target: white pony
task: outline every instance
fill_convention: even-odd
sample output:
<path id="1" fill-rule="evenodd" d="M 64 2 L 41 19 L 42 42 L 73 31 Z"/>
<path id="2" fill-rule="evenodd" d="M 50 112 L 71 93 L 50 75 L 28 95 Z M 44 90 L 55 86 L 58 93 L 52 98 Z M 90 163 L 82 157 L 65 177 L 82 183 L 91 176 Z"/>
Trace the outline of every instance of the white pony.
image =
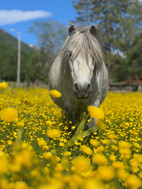
<path id="1" fill-rule="evenodd" d="M 97 107 L 102 103 L 106 95 L 108 87 L 108 75 L 107 70 L 105 64 L 103 60 L 103 56 L 99 38 L 99 26 L 85 26 L 79 27 L 71 25 L 68 30 L 69 35 L 66 40 L 59 54 L 54 61 L 50 71 L 49 82 L 49 88 L 58 90 L 62 93 L 62 97 L 57 99 L 52 97 L 53 101 L 60 107 L 65 110 L 69 120 L 74 124 L 80 121 L 81 114 L 84 112 L 87 112 L 87 107 L 90 105 Z M 91 124 L 95 124 L 93 119 Z"/>

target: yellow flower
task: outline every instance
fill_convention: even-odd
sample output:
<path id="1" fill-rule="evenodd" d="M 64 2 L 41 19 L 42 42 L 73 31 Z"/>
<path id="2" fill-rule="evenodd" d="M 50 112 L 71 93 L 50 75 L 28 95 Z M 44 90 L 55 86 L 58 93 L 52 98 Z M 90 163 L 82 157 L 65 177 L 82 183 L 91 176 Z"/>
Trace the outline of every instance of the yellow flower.
<path id="1" fill-rule="evenodd" d="M 45 159 L 49 159 L 52 158 L 52 153 L 50 152 L 45 152 L 43 155 L 43 156 Z"/>
<path id="2" fill-rule="evenodd" d="M 122 180 L 125 180 L 128 175 L 128 172 L 125 171 L 125 169 L 119 169 L 117 172 L 118 177 Z"/>
<path id="3" fill-rule="evenodd" d="M 112 180 L 115 176 L 115 173 L 113 167 L 109 166 L 99 166 L 98 170 L 97 170 L 99 178 L 104 181 L 108 181 Z"/>
<path id="4" fill-rule="evenodd" d="M 115 161 L 116 160 L 116 156 L 112 154 L 112 155 L 109 156 L 109 158 L 111 161 Z"/>
<path id="5" fill-rule="evenodd" d="M 47 130 L 47 133 L 48 137 L 53 138 L 59 138 L 61 136 L 61 132 L 58 130 L 54 129 L 51 129 Z"/>
<path id="6" fill-rule="evenodd" d="M 60 142 L 59 145 L 60 147 L 64 147 L 62 146 L 66 145 L 62 142 Z"/>
<path id="7" fill-rule="evenodd" d="M 19 121 L 18 123 L 17 121 L 17 126 L 20 127 L 24 127 L 25 123 L 24 125 L 24 121 Z"/>
<path id="8" fill-rule="evenodd" d="M 50 90 L 50 93 L 52 97 L 56 98 L 60 98 L 62 95 L 60 92 L 54 89 L 55 90 Z"/>
<path id="9" fill-rule="evenodd" d="M 125 183 L 128 188 L 139 188 L 141 185 L 142 184 L 140 179 L 135 175 L 130 174 L 127 178 L 126 177 Z"/>
<path id="10" fill-rule="evenodd" d="M 7 154 L 3 152 L 0 152 L 0 174 L 6 173 L 8 170 L 8 165 Z"/>
<path id="11" fill-rule="evenodd" d="M 142 171 L 138 174 L 141 179 L 142 179 Z"/>
<path id="12" fill-rule="evenodd" d="M 17 181 L 14 185 L 14 189 L 28 189 L 29 188 L 25 182 L 21 181 Z"/>
<path id="13" fill-rule="evenodd" d="M 42 147 L 43 147 L 47 145 L 47 143 L 43 138 L 39 138 L 38 141 L 38 145 Z"/>
<path id="14" fill-rule="evenodd" d="M 80 147 L 80 151 L 82 151 L 88 155 L 91 155 L 92 153 L 92 152 L 91 148 L 85 145 L 83 145 Z"/>
<path id="15" fill-rule="evenodd" d="M 5 82 L 1 83 L 0 84 L 0 89 L 4 89 L 8 87 L 8 84 Z"/>
<path id="16" fill-rule="evenodd" d="M 94 154 L 93 159 L 92 159 L 94 163 L 95 163 L 99 165 L 107 165 L 108 163 L 108 161 L 106 157 L 102 154 L 97 153 L 99 154 Z"/>
<path id="17" fill-rule="evenodd" d="M 15 108 L 9 107 L 8 108 L 4 108 L 4 109 L 0 111 L 0 118 L 5 121 L 14 121 L 18 116 L 18 112 Z"/>
<path id="18" fill-rule="evenodd" d="M 80 172 L 86 172 L 90 170 L 91 169 L 90 160 L 90 159 L 83 156 L 77 156 L 79 157 L 75 157 L 72 161 L 72 167 L 73 165 L 72 169 L 73 171 Z"/>
<path id="19" fill-rule="evenodd" d="M 104 189 L 104 185 L 99 181 L 94 179 L 95 178 L 91 178 L 87 179 L 86 181 L 86 178 L 82 184 L 82 187 L 80 188 L 85 189 Z"/>
<path id="20" fill-rule="evenodd" d="M 118 143 L 119 149 L 128 149 L 132 146 L 131 145 L 129 142 L 121 141 Z"/>
<path id="21" fill-rule="evenodd" d="M 101 108 L 92 106 L 91 104 L 89 107 L 88 105 L 88 111 L 91 117 L 98 119 L 103 119 L 104 117 L 104 112 Z"/>
<path id="22" fill-rule="evenodd" d="M 64 151 L 64 156 L 71 156 L 71 152 L 70 151 L 66 151 L 65 153 Z"/>
<path id="23" fill-rule="evenodd" d="M 124 166 L 123 162 L 118 161 L 114 161 L 112 164 L 112 166 L 116 169 L 123 169 L 124 167 Z"/>
<path id="24" fill-rule="evenodd" d="M 90 139 L 90 144 L 95 147 L 97 147 L 99 145 L 99 141 L 95 139 Z"/>

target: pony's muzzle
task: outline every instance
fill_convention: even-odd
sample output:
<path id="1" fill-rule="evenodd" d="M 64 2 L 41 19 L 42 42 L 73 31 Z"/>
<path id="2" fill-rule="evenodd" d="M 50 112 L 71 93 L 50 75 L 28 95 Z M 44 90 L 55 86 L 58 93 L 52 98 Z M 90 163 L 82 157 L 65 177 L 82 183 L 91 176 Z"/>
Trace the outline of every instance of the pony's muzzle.
<path id="1" fill-rule="evenodd" d="M 81 99 L 85 99 L 88 98 L 89 94 L 92 89 L 92 87 L 90 83 L 86 83 L 82 85 L 78 83 L 74 83 L 74 87 L 73 88 L 76 94 L 77 98 Z"/>

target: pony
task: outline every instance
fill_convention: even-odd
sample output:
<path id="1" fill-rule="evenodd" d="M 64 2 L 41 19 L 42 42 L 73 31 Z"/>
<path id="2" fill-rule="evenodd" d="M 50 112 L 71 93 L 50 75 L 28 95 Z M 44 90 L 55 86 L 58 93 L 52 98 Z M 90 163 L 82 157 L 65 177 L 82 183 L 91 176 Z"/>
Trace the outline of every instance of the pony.
<path id="1" fill-rule="evenodd" d="M 108 74 L 107 69 L 105 65 L 101 46 L 100 41 L 100 27 L 95 25 L 87 26 L 82 26 L 78 27 L 78 26 L 71 25 L 68 29 L 68 36 L 63 45 L 58 55 L 55 59 L 51 67 L 49 75 L 49 89 L 55 89 L 61 92 L 62 94 L 61 98 L 54 98 L 51 96 L 55 104 L 56 104 L 61 108 L 65 110 L 67 116 L 69 121 L 73 124 L 79 123 L 81 116 L 83 112 L 87 112 L 87 108 L 90 104 L 98 108 L 106 96 L 108 88 Z M 93 118 L 89 127 L 95 126 L 95 121 Z"/>

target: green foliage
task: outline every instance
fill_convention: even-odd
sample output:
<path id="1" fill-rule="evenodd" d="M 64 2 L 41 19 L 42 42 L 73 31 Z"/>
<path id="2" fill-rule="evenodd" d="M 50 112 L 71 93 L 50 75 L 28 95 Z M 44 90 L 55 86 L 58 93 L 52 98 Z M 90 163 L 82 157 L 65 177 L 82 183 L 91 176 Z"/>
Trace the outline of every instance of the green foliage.
<path id="1" fill-rule="evenodd" d="M 11 35 L 4 31 L 5 30 L 0 29 L 0 44 L 4 44 L 12 48 L 12 49 L 17 50 L 17 39 L 15 38 Z M 27 52 L 25 53 L 30 53 L 36 51 L 34 49 L 30 47 L 26 44 L 22 42 L 21 43 L 21 47 L 22 51 Z"/>
<path id="2" fill-rule="evenodd" d="M 141 75 L 142 71 L 142 33 L 138 36 L 137 36 L 132 44 L 130 49 L 127 52 L 127 57 L 126 62 L 129 69 L 128 71 L 130 76 L 137 75 L 138 75 L 139 79 L 142 79 L 142 73 Z"/>
<path id="3" fill-rule="evenodd" d="M 33 26 L 31 27 L 30 28 L 30 32 L 37 36 L 40 48 L 37 52 L 33 58 L 33 68 L 35 72 L 35 77 L 37 81 L 37 82 L 42 81 L 43 81 L 46 83 L 48 83 L 49 70 L 50 70 L 52 62 L 53 62 L 55 57 L 57 53 L 60 49 L 66 36 L 66 29 L 64 25 L 60 24 L 56 21 L 52 20 L 53 21 L 49 21 L 41 22 L 42 21 L 35 22 Z"/>
<path id="4" fill-rule="evenodd" d="M 20 77 L 21 81 L 32 82 L 38 81 L 43 82 L 44 80 L 47 84 L 48 82 L 48 74 L 50 67 L 52 60 L 53 62 L 54 56 L 50 49 L 53 49 L 49 46 L 46 50 L 45 46 L 38 49 L 36 51 L 31 49 L 28 45 L 23 46 L 25 44 L 21 43 L 22 48 L 21 55 L 21 62 Z M 7 33 L 2 30 L 0 30 L 0 68 L 1 66 L 0 73 L 0 79 L 3 80 L 12 81 L 16 81 L 17 73 L 17 39 L 16 39 Z M 43 41 L 48 41 L 48 39 L 42 38 Z M 57 42 L 56 42 L 54 46 L 56 46 Z M 55 35 L 55 31 L 54 33 L 53 37 Z M 52 35 L 52 34 L 53 33 L 49 34 Z M 53 41 L 53 39 L 50 40 Z"/>
<path id="5" fill-rule="evenodd" d="M 0 44 L 0 78 L 2 80 L 12 81 L 16 81 L 17 71 L 17 51 L 13 49 L 6 45 Z M 21 81 L 33 81 L 34 79 L 33 67 L 32 62 L 34 53 L 30 54 L 31 53 L 26 53 L 22 51 L 21 54 Z"/>
<path id="6" fill-rule="evenodd" d="M 117 81 L 122 80 L 126 77 L 133 75 L 139 72 L 135 69 L 141 66 L 135 62 L 134 55 L 131 58 L 126 57 L 128 56 L 130 57 L 130 53 L 129 49 L 133 47 L 137 43 L 134 43 L 135 39 L 141 33 L 142 27 L 142 3 L 137 0 L 116 0 L 118 1 L 111 0 L 105 1 L 107 0 L 100 0 L 102 1 L 94 0 L 77 0 L 72 2 L 78 14 L 75 23 L 79 24 L 84 25 L 92 24 L 101 25 L 102 29 L 102 44 L 104 51 L 105 57 L 105 61 L 108 67 L 109 72 L 111 77 L 114 77 Z M 130 64 L 133 64 L 132 69 Z M 125 71 L 126 73 L 124 77 Z"/>
<path id="7" fill-rule="evenodd" d="M 12 81 L 16 81 L 17 71 L 17 39 L 13 37 L 9 34 L 2 30 L 0 30 L 0 70 L 0 79 L 3 80 Z M 21 43 L 21 72 L 20 77 L 21 75 L 21 81 L 34 81 L 34 75 L 32 61 L 34 54 L 36 53 L 35 50 L 30 47 L 22 42 Z"/>
<path id="8" fill-rule="evenodd" d="M 30 28 L 30 32 L 37 36 L 38 40 L 39 46 L 44 49 L 47 53 L 52 54 L 54 55 L 61 47 L 65 38 L 66 38 L 66 30 L 65 26 L 61 24 L 54 20 L 52 20 L 43 22 L 41 21 L 35 22 L 33 26 L 31 27 Z"/>
<path id="9" fill-rule="evenodd" d="M 0 69 L 1 67 L 0 72 L 0 77 L 1 79 L 10 80 L 15 80 L 16 70 L 16 58 L 17 54 L 15 50 L 13 50 L 9 47 L 5 45 L 0 45 Z"/>

